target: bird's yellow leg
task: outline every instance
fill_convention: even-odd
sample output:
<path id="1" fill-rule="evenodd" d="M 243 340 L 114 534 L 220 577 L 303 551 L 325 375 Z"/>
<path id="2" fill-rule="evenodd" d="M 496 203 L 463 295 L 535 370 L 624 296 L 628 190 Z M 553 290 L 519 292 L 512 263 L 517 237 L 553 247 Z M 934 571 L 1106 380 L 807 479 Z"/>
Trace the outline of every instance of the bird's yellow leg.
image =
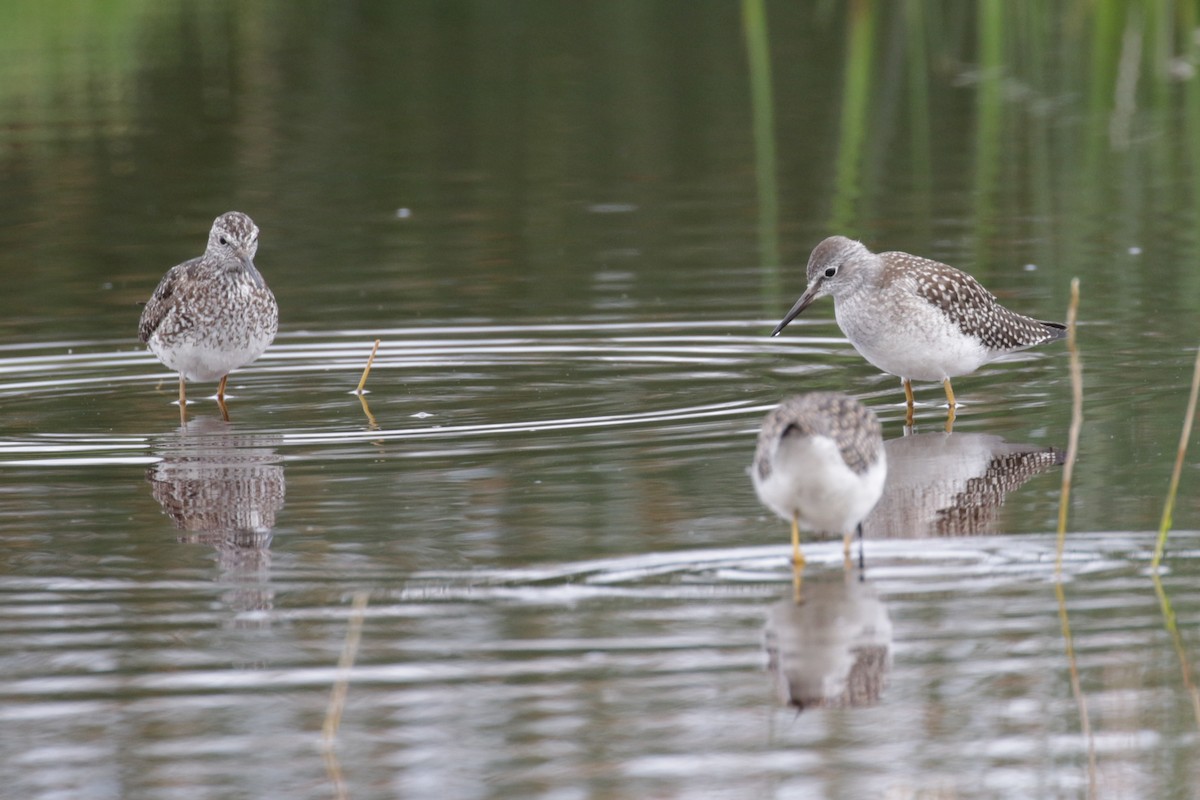
<path id="1" fill-rule="evenodd" d="M 217 397 L 218 402 L 223 404 L 225 397 L 225 392 L 228 375 L 224 375 L 220 380 L 218 388 Z"/>
<path id="2" fill-rule="evenodd" d="M 796 571 L 802 570 L 805 565 L 805 560 L 800 548 L 800 540 L 798 522 L 798 512 L 794 512 L 792 519 L 792 527 L 791 532 L 792 536 L 793 556 L 793 566 Z"/>
<path id="3" fill-rule="evenodd" d="M 956 416 L 956 402 L 949 378 L 946 378 L 943 383 L 946 392 L 948 403 L 948 413 L 945 428 L 946 433 L 951 433 Z"/>
<path id="4" fill-rule="evenodd" d="M 186 424 L 186 385 L 185 380 L 181 374 L 179 381 L 179 395 L 180 417 L 181 425 Z"/>
<path id="5" fill-rule="evenodd" d="M 906 397 L 906 426 L 912 427 L 914 420 L 914 397 L 912 387 L 911 380 L 903 378 L 902 382 Z"/>

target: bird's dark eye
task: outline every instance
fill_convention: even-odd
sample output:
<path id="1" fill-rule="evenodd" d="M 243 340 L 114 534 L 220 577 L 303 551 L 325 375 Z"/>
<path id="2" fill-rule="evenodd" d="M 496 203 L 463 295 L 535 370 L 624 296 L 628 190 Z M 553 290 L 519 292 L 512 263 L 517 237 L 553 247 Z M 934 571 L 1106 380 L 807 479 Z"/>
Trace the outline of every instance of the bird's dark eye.
<path id="1" fill-rule="evenodd" d="M 224 236 L 220 236 L 219 239 L 219 243 L 222 245 L 228 245 L 229 243 L 226 237 Z"/>
<path id="2" fill-rule="evenodd" d="M 824 270 L 824 275 L 826 278 L 830 278 L 834 277 L 837 271 L 836 267 L 829 267 Z"/>

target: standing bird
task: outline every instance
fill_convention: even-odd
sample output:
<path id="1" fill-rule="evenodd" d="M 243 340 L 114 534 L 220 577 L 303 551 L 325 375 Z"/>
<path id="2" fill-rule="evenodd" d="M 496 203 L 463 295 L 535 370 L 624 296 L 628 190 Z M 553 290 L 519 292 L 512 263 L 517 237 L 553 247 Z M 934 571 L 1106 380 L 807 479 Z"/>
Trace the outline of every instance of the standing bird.
<path id="1" fill-rule="evenodd" d="M 217 400 L 225 415 L 224 396 L 229 372 L 255 361 L 273 341 L 278 327 L 278 308 L 275 298 L 253 263 L 258 244 L 259 229 L 248 215 L 233 210 L 215 218 L 204 255 L 174 266 L 165 274 L 144 309 L 139 326 L 139 338 L 167 367 L 179 373 L 179 397 L 181 420 L 186 418 L 186 381 L 219 381 Z"/>
<path id="2" fill-rule="evenodd" d="M 969 274 L 942 263 L 903 252 L 873 253 L 861 243 L 840 235 L 824 239 L 813 251 L 807 265 L 808 287 L 772 333 L 774 337 L 817 298 L 830 294 L 834 299 L 837 324 L 858 352 L 875 367 L 902 378 L 907 402 L 906 424 L 913 425 L 912 380 L 943 382 L 952 423 L 956 403 L 950 379 L 973 371 L 1002 355 L 1065 337 L 1066 325 L 1033 319 L 1007 309 Z"/>
<path id="3" fill-rule="evenodd" d="M 805 565 L 799 542 L 799 525 L 822 532 L 844 534 L 844 552 L 849 553 L 850 533 L 856 529 L 861 533 L 861 523 L 882 494 L 887 469 L 881 424 L 873 412 L 853 398 L 838 393 L 816 392 L 788 398 L 766 416 L 760 431 L 751 474 L 756 493 L 764 505 L 792 524 L 793 562 L 798 571 Z"/>

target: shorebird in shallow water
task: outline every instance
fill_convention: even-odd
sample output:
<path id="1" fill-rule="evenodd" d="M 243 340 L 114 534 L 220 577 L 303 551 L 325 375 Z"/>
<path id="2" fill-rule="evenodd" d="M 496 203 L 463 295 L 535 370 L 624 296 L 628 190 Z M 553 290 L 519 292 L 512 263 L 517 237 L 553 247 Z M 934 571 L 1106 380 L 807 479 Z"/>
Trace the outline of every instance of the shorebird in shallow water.
<path id="1" fill-rule="evenodd" d="M 217 399 L 223 415 L 227 416 L 224 401 L 228 373 L 256 360 L 274 340 L 278 325 L 278 307 L 274 296 L 253 263 L 258 244 L 259 229 L 247 215 L 237 211 L 224 213 L 213 222 L 204 254 L 169 269 L 145 306 L 139 325 L 139 338 L 169 368 L 179 373 L 179 399 L 181 420 L 186 417 L 186 382 L 219 380 Z"/>
<path id="2" fill-rule="evenodd" d="M 813 251 L 807 265 L 807 288 L 771 335 L 775 336 L 817 298 L 827 295 L 834 297 L 836 323 L 857 351 L 876 368 L 902 378 L 907 404 L 906 423 L 913 425 L 912 380 L 943 382 L 949 407 L 948 427 L 953 422 L 956 400 L 949 379 L 970 373 L 1000 356 L 1066 336 L 1065 324 L 1035 320 L 1006 308 L 969 274 L 942 263 L 903 252 L 873 253 L 860 242 L 834 235 L 821 242 Z"/>
<path id="3" fill-rule="evenodd" d="M 756 493 L 764 505 L 792 524 L 793 563 L 797 570 L 803 569 L 804 558 L 800 548 L 799 527 L 844 535 L 844 550 L 848 559 L 850 534 L 857 529 L 880 497 L 886 474 L 886 461 L 880 422 L 873 412 L 853 398 L 838 393 L 815 392 L 786 399 L 766 416 L 760 431 L 751 474 Z"/>

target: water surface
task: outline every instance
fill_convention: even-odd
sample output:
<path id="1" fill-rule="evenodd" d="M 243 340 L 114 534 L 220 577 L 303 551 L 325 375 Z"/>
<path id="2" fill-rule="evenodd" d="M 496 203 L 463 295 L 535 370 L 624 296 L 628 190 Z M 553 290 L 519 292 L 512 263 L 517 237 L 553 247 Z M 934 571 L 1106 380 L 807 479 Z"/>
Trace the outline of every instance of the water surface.
<path id="1" fill-rule="evenodd" d="M 1192 797 L 1200 720 L 1195 681 L 1199 569 L 1194 457 L 1188 456 L 1162 578 L 1148 572 L 1196 348 L 1197 90 L 1191 3 L 1126 12 L 1124 5 L 926 4 L 734 5 L 494 3 L 232 7 L 132 3 L 91 18 L 40 7 L 0 24 L 0 210 L 6 284 L 0 312 L 0 780 L 18 797 Z M 1028 351 L 954 382 L 962 406 L 949 436 L 940 386 L 918 385 L 917 428 L 905 435 L 900 385 L 856 356 L 821 300 L 774 340 L 767 334 L 801 292 L 808 249 L 835 231 L 967 267 L 1008 304 L 1045 319 L 1064 319 L 1070 278 L 1080 276 L 1085 415 L 1060 582 L 1054 537 L 1071 396 L 1063 344 Z M 787 525 L 758 504 L 747 474 L 761 417 L 787 393 L 849 391 L 881 415 L 893 476 L 862 542 L 863 571 L 844 569 L 840 541 L 808 541 L 803 605 L 794 603 Z M 263 358 L 230 378 L 230 422 L 223 422 L 209 386 L 197 385 L 181 426 L 174 377 L 135 343 L 139 306 L 168 266 L 199 253 L 211 218 L 233 207 L 250 213 L 263 230 L 257 264 L 281 302 L 281 335 Z M 346 704 L 331 751 L 321 737 L 334 683 L 349 676 Z M 382 343 L 363 398 L 352 393 L 375 338 Z M 348 633 L 361 623 L 354 668 L 338 670 Z"/>

